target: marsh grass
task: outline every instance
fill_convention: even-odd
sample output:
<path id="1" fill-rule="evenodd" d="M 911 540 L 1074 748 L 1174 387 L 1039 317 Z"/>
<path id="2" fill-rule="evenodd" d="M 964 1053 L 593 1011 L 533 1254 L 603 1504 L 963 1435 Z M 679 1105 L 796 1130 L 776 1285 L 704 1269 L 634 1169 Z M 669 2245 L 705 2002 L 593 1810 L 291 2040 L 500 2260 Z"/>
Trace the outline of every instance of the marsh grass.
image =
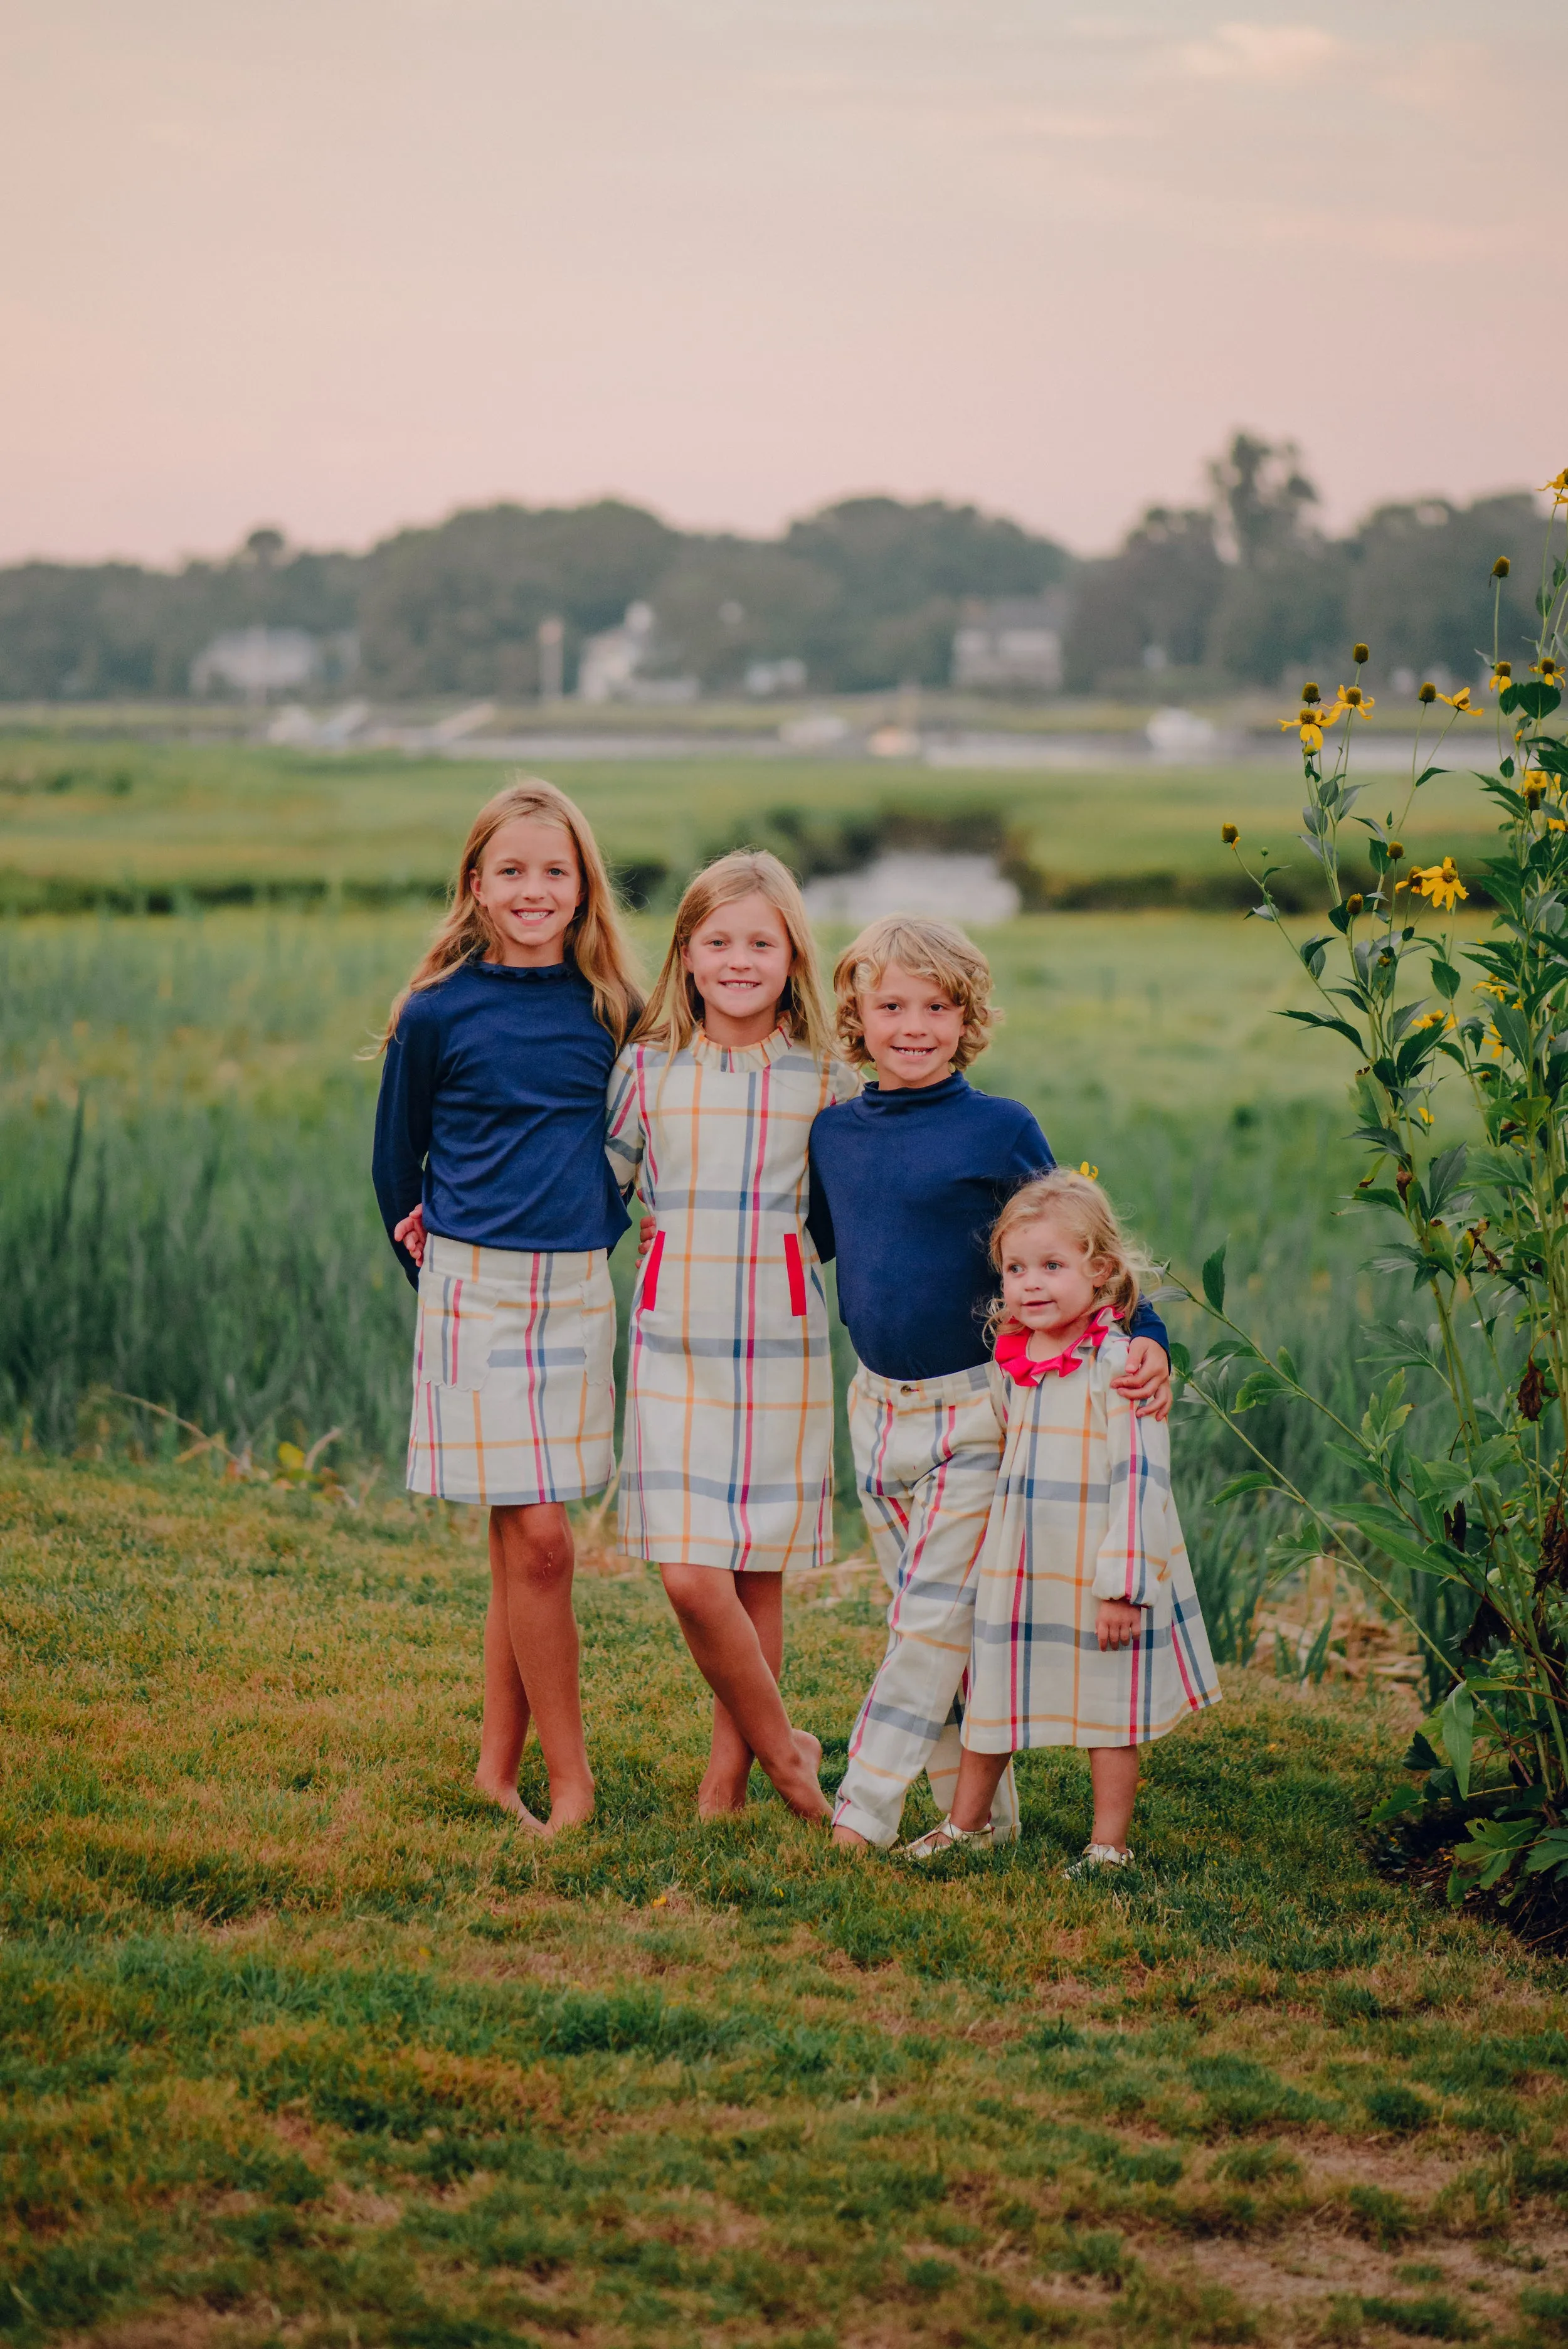
<path id="1" fill-rule="evenodd" d="M 0 1596 L 6 1729 L 0 1778 L 0 2330 L 24 2344 L 66 2333 L 149 2342 L 677 2344 L 1328 2340 L 1440 2300 L 1507 2333 L 1525 2313 L 1546 2338 L 1568 2278 L 1552 2205 L 1568 2195 L 1568 2018 L 1556 1971 L 1371 1872 L 1357 1824 L 1395 1769 L 1407 1728 L 1398 1712 L 1228 1673 L 1224 1706 L 1150 1751 L 1133 1884 L 1069 1884 L 1058 1871 L 1088 1824 L 1081 1756 L 1027 1757 L 1021 1847 L 925 1877 L 834 1851 L 764 1793 L 733 1823 L 695 1824 L 706 1713 L 662 1599 L 644 1577 L 581 1578 L 586 1703 L 602 1806 L 591 1829 L 539 1847 L 470 1795 L 484 1563 L 468 1514 L 393 1502 L 350 1516 L 309 1497 L 228 1487 L 201 1471 L 11 1462 L 0 1488 Z M 882 1629 L 855 1578 L 818 1577 L 793 1589 L 787 1692 L 836 1766 Z M 1398 2268 L 1437 2264 L 1442 2292 L 1409 2294 Z"/>
<path id="2" fill-rule="evenodd" d="M 406 1436 L 412 1302 L 380 1230 L 367 1174 L 377 1067 L 356 1058 L 417 953 L 429 914 L 407 908 L 0 922 L 0 1423 L 12 1441 L 52 1451 L 172 1457 L 201 1428 L 262 1459 L 341 1429 L 332 1461 L 359 1481 L 377 1461 L 395 1485 Z M 1334 1221 L 1335 1195 L 1353 1180 L 1334 1056 L 1309 1044 L 1290 1061 L 1291 1092 L 1282 1093 L 1278 1011 L 1304 991 L 1252 929 L 1230 917 L 1149 915 L 1035 916 L 988 936 L 1006 1020 L 975 1081 L 1030 1101 L 1063 1161 L 1096 1163 L 1140 1233 L 1189 1275 L 1222 1237 L 1264 1339 L 1286 1339 L 1311 1376 L 1357 1417 L 1368 1377 L 1360 1325 L 1396 1299 L 1359 1272 L 1367 1232 Z M 1215 1516 L 1206 1497 L 1247 1461 L 1240 1447 L 1193 1410 L 1178 1423 L 1177 1475 L 1203 1596 L 1225 1656 L 1243 1654 L 1274 1518 L 1253 1507 Z M 1253 1414 L 1256 1434 L 1327 1499 L 1346 1481 L 1313 1421 L 1286 1423 L 1277 1407 Z M 838 1452 L 841 1545 L 861 1542 L 841 1407 Z M 634 1260 L 626 1242 L 613 1266 L 624 1308 Z M 853 1359 L 835 1327 L 840 1403 Z M 663 941 L 660 923 L 639 924 L 650 961 Z M 134 1409 L 124 1396 L 141 1396 L 189 1425 Z"/>

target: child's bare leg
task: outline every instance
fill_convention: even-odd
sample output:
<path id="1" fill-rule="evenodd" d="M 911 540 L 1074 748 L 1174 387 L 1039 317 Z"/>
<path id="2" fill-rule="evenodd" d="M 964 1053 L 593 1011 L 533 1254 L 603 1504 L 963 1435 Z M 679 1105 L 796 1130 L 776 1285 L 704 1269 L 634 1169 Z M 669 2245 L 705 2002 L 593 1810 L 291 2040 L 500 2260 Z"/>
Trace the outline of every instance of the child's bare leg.
<path id="1" fill-rule="evenodd" d="M 950 1816 L 954 1826 L 971 1832 L 985 1826 L 990 1819 L 994 1796 L 1013 1756 L 1006 1753 L 984 1753 L 964 1749 Z"/>
<path id="2" fill-rule="evenodd" d="M 484 1629 L 484 1693 L 480 1753 L 474 1781 L 478 1790 L 503 1809 L 535 1826 L 539 1824 L 522 1804 L 517 1789 L 518 1772 L 531 1719 L 528 1702 L 513 1650 L 508 1614 L 505 1564 L 495 1511 L 491 1511 L 488 1527 L 491 1586 Z"/>
<path id="3" fill-rule="evenodd" d="M 698 1795 L 699 1816 L 710 1816 L 744 1808 L 753 1753 L 722 1701 L 715 1696 L 711 1754 Z M 783 1650 L 783 1580 L 782 1574 L 741 1572 L 732 1578 L 738 1599 L 753 1623 L 765 1661 L 776 1682 L 781 1679 Z"/>
<path id="4" fill-rule="evenodd" d="M 552 1794 L 547 1832 L 587 1820 L 593 1813 L 594 1788 L 583 1739 L 579 1683 L 579 1642 L 572 1599 L 573 1545 L 563 1505 L 544 1503 L 493 1510 L 505 1570 L 507 1616 L 514 1657 L 544 1757 Z"/>
<path id="5" fill-rule="evenodd" d="M 818 1783 L 810 1751 L 816 1743 L 792 1728 L 752 1617 L 738 1591 L 738 1577 L 720 1568 L 666 1564 L 661 1568 L 664 1583 L 693 1658 L 725 1710 L 735 1733 L 759 1763 L 784 1800 L 801 1816 L 826 1819 L 830 1810 Z"/>
<path id="6" fill-rule="evenodd" d="M 1089 1754 L 1093 1798 L 1093 1824 L 1090 1842 L 1125 1851 L 1139 1778 L 1139 1747 L 1130 1745 L 1123 1747 L 1095 1747 Z"/>

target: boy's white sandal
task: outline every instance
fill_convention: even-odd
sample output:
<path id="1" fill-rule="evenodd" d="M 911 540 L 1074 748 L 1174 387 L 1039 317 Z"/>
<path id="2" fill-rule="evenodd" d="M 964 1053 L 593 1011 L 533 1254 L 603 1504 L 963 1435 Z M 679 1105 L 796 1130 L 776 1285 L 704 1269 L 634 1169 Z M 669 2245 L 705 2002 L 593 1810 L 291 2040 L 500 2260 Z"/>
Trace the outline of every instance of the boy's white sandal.
<path id="1" fill-rule="evenodd" d="M 923 1836 L 899 1847 L 896 1856 L 902 1858 L 921 1861 L 932 1859 L 951 1849 L 966 1847 L 990 1848 L 994 1838 L 991 1821 L 975 1830 L 964 1830 L 957 1827 L 949 1816 Z"/>
<path id="2" fill-rule="evenodd" d="M 1110 1845 L 1092 1843 L 1086 1847 L 1080 1857 L 1064 1869 L 1062 1874 L 1070 1878 L 1079 1878 L 1100 1868 L 1119 1868 L 1133 1864 L 1134 1855 L 1130 1848 L 1123 1850 Z"/>

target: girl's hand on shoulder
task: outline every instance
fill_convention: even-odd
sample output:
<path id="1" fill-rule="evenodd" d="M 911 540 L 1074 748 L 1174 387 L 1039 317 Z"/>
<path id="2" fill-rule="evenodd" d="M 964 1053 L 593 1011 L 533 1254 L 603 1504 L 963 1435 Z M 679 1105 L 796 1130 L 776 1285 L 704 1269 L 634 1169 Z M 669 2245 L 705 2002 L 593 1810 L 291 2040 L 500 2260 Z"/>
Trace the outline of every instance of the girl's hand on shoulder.
<path id="1" fill-rule="evenodd" d="M 651 1249 L 657 1227 L 655 1216 L 645 1214 L 639 1224 L 638 1259 L 639 1265 Z"/>
<path id="2" fill-rule="evenodd" d="M 1095 1629 L 1100 1652 L 1131 1646 L 1140 1634 L 1144 1609 L 1130 1603 L 1114 1600 L 1101 1600 L 1098 1606 Z"/>
<path id="3" fill-rule="evenodd" d="M 394 1226 L 394 1241 L 405 1247 L 417 1267 L 422 1267 L 427 1240 L 421 1203 Z"/>
<path id="4" fill-rule="evenodd" d="M 1151 1416 L 1160 1423 L 1168 1419 L 1171 1404 L 1171 1380 L 1170 1360 L 1159 1343 L 1147 1336 L 1130 1340 L 1126 1370 L 1111 1382 L 1114 1391 L 1128 1397 L 1138 1416 Z"/>

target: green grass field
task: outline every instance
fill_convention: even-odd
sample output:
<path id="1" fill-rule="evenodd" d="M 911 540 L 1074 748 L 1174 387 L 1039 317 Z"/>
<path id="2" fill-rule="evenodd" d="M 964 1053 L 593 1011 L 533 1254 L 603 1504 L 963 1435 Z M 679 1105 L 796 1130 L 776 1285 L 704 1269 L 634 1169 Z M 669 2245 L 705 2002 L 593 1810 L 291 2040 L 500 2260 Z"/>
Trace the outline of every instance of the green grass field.
<path id="1" fill-rule="evenodd" d="M 581 1580 L 588 1720 L 602 1801 L 595 1825 L 542 1849 L 469 1798 L 483 1564 L 466 1518 L 395 1501 L 351 1514 L 304 1495 L 227 1488 L 201 1473 L 11 1463 L 0 1491 L 0 1610 L 6 1733 L 0 1766 L 0 2332 L 24 2344 L 65 2333 L 118 2349 L 297 2344 L 464 2349 L 562 2343 L 869 2349 L 923 2344 L 1555 2342 L 1568 2314 L 1568 2022 L 1559 1969 L 1371 1869 L 1361 1819 L 1395 1773 L 1408 1725 L 1392 1701 L 1303 1694 L 1231 1671 L 1223 1706 L 1150 1753 L 1134 1881 L 1075 1887 L 1058 1873 L 1088 1823 L 1079 1756 L 1027 1759 L 1023 1846 L 923 1879 L 831 1848 L 766 1795 L 733 1824 L 694 1823 L 704 1706 L 657 1589 L 644 1576 Z M 793 1587 L 788 1695 L 836 1767 L 880 1635 L 880 1609 L 830 1572 Z"/>
<path id="2" fill-rule="evenodd" d="M 832 1852 L 765 1795 L 743 1821 L 699 1830 L 690 1815 L 705 1733 L 698 1689 L 655 1585 L 620 1572 L 592 1526 L 580 1599 L 600 1820 L 550 1851 L 524 1842 L 470 1799 L 483 1565 L 471 1518 L 399 1496 L 413 1309 L 368 1191 L 375 1066 L 356 1058 L 429 928 L 428 903 L 492 775 L 480 769 L 58 738 L 0 748 L 0 902 L 166 891 L 172 916 L 15 915 L 0 922 L 0 2334 L 167 2349 L 500 2349 L 503 2343 L 854 2349 L 1013 2342 L 1346 2344 L 1480 2337 L 1539 2349 L 1568 2333 L 1568 2027 L 1560 1967 L 1374 1868 L 1366 1813 L 1396 1775 L 1414 1706 L 1242 1671 L 1274 1516 L 1208 1506 L 1239 1460 L 1191 1405 L 1174 1430 L 1179 1492 L 1227 1685 L 1225 1707 L 1151 1755 L 1136 1883 L 1077 1889 L 1058 1875 L 1088 1823 L 1078 1757 L 1027 1762 L 1025 1845 L 927 1883 Z M 1095 1163 L 1144 1237 L 1187 1276 L 1228 1237 L 1233 1299 L 1349 1409 L 1367 1384 L 1366 1323 L 1408 1306 L 1362 1269 L 1371 1236 L 1336 1212 L 1354 1176 L 1343 1052 L 1276 1016 L 1309 999 L 1277 936 L 1234 915 L 1167 910 L 1035 914 L 986 936 L 1006 1020 L 977 1081 L 1032 1102 L 1063 1160 Z M 1083 877 L 1223 872 L 1219 820 L 1289 839 L 1295 792 L 1280 772 L 977 777 L 715 762 L 564 771 L 618 864 L 686 864 L 775 806 L 994 811 L 1050 870 Z M 881 1598 L 854 1568 L 794 1588 L 787 1692 L 836 1771 L 881 1635 Z M 1350 1473 L 1271 1404 L 1250 1423 L 1321 1498 Z M 359 1506 L 262 1476 L 335 1427 L 334 1460 Z M 195 895 L 261 881 L 285 902 L 201 911 Z M 651 963 L 667 927 L 667 888 L 635 927 Z M 841 1455 L 841 1556 L 861 1538 Z"/>
<path id="3" fill-rule="evenodd" d="M 512 770 L 373 753 L 313 757 L 232 744 L 164 746 L 24 736 L 0 739 L 0 908 L 93 904 L 102 893 L 276 893 L 324 886 L 373 896 L 438 888 L 449 879 L 471 813 Z M 567 763 L 556 778 L 578 799 L 622 868 L 662 867 L 671 886 L 708 853 L 754 834 L 771 811 L 788 809 L 818 822 L 890 810 L 956 821 L 990 814 L 1018 837 L 1052 896 L 1088 891 L 1130 902 L 1206 893 L 1213 903 L 1240 885 L 1218 840 L 1222 821 L 1239 823 L 1249 848 L 1269 847 L 1300 888 L 1311 889 L 1314 867 L 1298 841 L 1300 781 L 1289 761 L 1202 770 L 1128 769 L 1026 775 L 783 759 L 738 761 L 719 756 L 700 760 Z M 1477 855 L 1485 828 L 1472 781 L 1456 775 L 1424 790 L 1407 842 L 1413 854 Z M 1374 777 L 1368 803 L 1380 811 L 1402 803 L 1398 774 Z"/>

